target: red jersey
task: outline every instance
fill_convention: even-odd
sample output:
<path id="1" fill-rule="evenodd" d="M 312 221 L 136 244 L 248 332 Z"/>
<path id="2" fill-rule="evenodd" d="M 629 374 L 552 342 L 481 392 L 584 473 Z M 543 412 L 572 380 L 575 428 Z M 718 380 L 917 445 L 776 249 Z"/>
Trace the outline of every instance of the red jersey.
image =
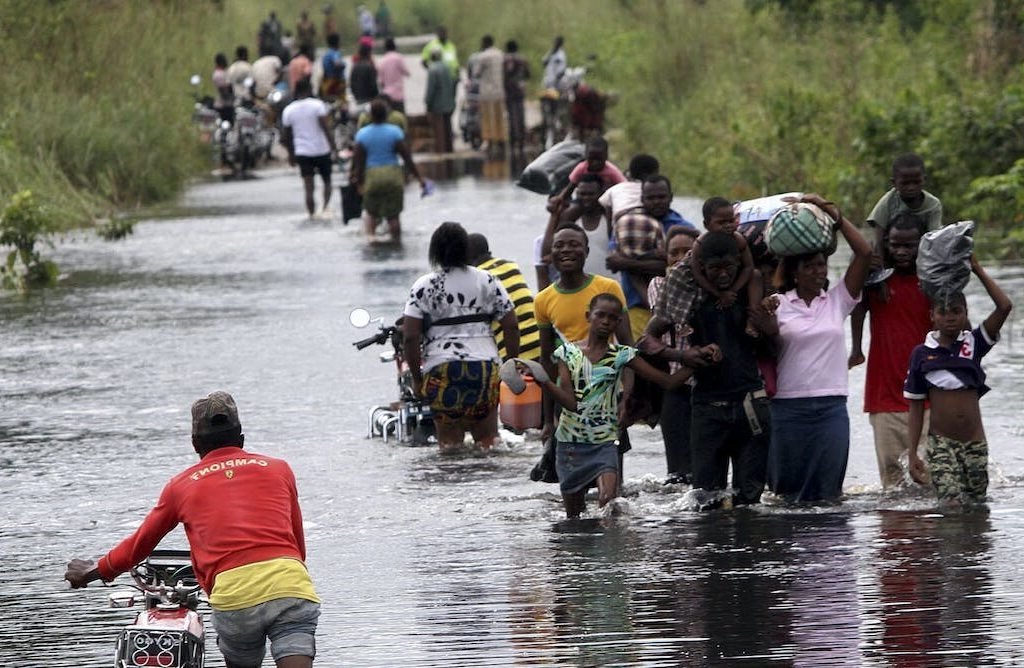
<path id="1" fill-rule="evenodd" d="M 864 411 L 870 413 L 893 412 L 907 412 L 910 408 L 902 393 L 912 351 L 931 329 L 930 303 L 920 288 L 916 274 L 893 273 L 885 282 L 889 291 L 889 302 L 883 302 L 877 290 L 865 290 L 870 319 L 870 344 L 867 361 L 864 398 Z"/>
<path id="2" fill-rule="evenodd" d="M 200 462 L 171 479 L 164 488 L 157 504 L 149 513 L 138 530 L 99 560 L 98 569 L 103 578 L 108 580 L 126 571 L 150 554 L 165 535 L 182 522 L 190 545 L 193 567 L 199 582 L 206 592 L 211 592 L 216 574 L 236 567 L 277 558 L 305 559 L 304 537 L 294 474 L 285 461 L 230 446 L 207 453 Z"/>

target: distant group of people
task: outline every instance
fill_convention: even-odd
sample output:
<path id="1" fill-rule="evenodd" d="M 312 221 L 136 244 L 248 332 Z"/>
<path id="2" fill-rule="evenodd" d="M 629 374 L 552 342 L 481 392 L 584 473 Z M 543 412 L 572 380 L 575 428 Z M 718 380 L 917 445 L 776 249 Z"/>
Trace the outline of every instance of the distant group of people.
<path id="1" fill-rule="evenodd" d="M 492 35 L 483 35 L 479 50 L 470 55 L 466 63 L 466 81 L 461 83 L 460 63 L 456 46 L 449 38 L 446 27 L 439 26 L 434 37 L 422 49 L 421 60 L 428 73 L 426 107 L 432 128 L 435 150 L 439 152 L 451 152 L 453 148 L 452 116 L 456 110 L 456 95 L 459 84 L 464 82 L 467 111 L 462 121 L 468 126 L 462 130 L 472 144 L 471 134 L 476 133 L 490 155 L 502 155 L 507 145 L 513 152 L 523 154 L 528 134 L 525 112 L 527 81 L 532 77 L 528 61 L 520 54 L 517 40 L 508 40 L 501 51 Z M 567 64 L 562 37 L 557 37 L 551 51 L 543 57 L 544 86 L 557 89 L 565 75 Z"/>
<path id="2" fill-rule="evenodd" d="M 538 333 L 536 355 L 518 354 L 511 302 L 501 283 L 460 250 L 470 236 L 455 223 L 444 223 L 431 241 L 431 260 L 437 269 L 414 285 L 406 309 L 406 352 L 411 364 L 424 344 L 424 393 L 445 428 L 438 431 L 443 449 L 461 444 L 467 430 L 489 447 L 496 432 L 497 376 L 502 359 L 538 360 L 545 397 L 543 439 L 554 438 L 555 466 L 569 517 L 580 515 L 587 487 L 596 486 L 601 507 L 617 495 L 630 424 L 661 422 L 669 484 L 688 484 L 711 493 L 709 505 L 758 503 L 765 489 L 790 502 L 836 502 L 842 497 L 849 450 L 848 369 L 864 360 L 860 342 L 865 314 L 872 320 L 864 405 L 874 431 L 881 485 L 930 484 L 943 504 L 958 506 L 983 502 L 987 491 L 987 448 L 978 401 L 987 388 L 980 360 L 992 348 L 1013 305 L 975 258 L 970 266 L 995 304 L 992 313 L 971 330 L 962 291 L 930 301 L 919 285 L 915 262 L 921 236 L 942 224 L 941 202 L 923 189 L 925 164 L 917 155 L 900 156 L 893 165 L 892 187 L 868 216 L 872 244 L 835 204 L 813 193 L 799 197 L 826 214 L 852 254 L 840 281 L 829 281 L 829 251 L 776 258 L 766 246 L 765 219 L 740 225 L 736 203 L 718 196 L 704 201 L 702 233 L 671 208 L 672 188 L 653 155 L 635 155 L 625 174 L 607 160 L 607 143 L 595 137 L 564 190 L 550 197 L 548 225 L 537 246 L 537 295 L 517 299 L 519 331 Z M 501 259 L 502 271 L 522 282 L 518 265 Z M 497 320 L 506 346 L 500 351 L 490 335 Z M 853 351 L 846 353 L 846 321 L 851 321 Z M 539 368 L 520 365 L 520 371 L 536 374 Z M 414 324 L 431 321 L 429 334 Z"/>

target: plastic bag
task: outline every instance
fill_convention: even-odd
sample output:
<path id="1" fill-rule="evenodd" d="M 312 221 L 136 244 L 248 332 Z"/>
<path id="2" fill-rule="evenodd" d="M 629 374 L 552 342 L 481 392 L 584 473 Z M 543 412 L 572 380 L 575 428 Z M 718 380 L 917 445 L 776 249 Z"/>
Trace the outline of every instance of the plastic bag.
<path id="1" fill-rule="evenodd" d="M 969 281 L 971 273 L 970 259 L 973 252 L 973 232 L 975 228 L 975 221 L 967 220 L 955 223 L 927 233 L 920 240 L 917 261 L 917 271 L 922 291 L 933 301 L 942 301 L 957 292 L 962 291 Z"/>
<path id="2" fill-rule="evenodd" d="M 553 146 L 533 160 L 523 171 L 515 185 L 542 195 L 551 195 L 556 194 L 568 184 L 568 177 L 573 168 L 585 158 L 585 147 L 583 143 L 571 139 L 567 139 Z"/>
<path id="3" fill-rule="evenodd" d="M 789 192 L 738 202 L 735 206 L 735 210 L 741 224 L 764 221 L 768 220 L 780 209 L 788 205 L 790 200 L 799 200 L 803 193 L 799 192 Z"/>

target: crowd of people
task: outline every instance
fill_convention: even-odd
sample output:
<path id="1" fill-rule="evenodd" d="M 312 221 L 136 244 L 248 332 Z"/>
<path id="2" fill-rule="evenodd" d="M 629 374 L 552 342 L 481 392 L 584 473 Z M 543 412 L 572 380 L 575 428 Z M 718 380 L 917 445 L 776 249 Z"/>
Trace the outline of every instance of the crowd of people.
<path id="1" fill-rule="evenodd" d="M 739 203 L 712 196 L 702 206 L 703 232 L 672 209 L 672 188 L 653 155 L 635 155 L 624 173 L 609 161 L 606 141 L 594 137 L 564 190 L 550 196 L 548 224 L 536 244 L 537 295 L 519 290 L 514 306 L 492 267 L 461 249 L 470 235 L 456 223 L 444 223 L 431 240 L 431 260 L 437 270 L 416 282 L 405 310 L 405 323 L 434 322 L 405 341 L 410 361 L 423 344 L 434 388 L 422 394 L 444 425 L 458 423 L 459 428 L 438 430 L 442 449 L 460 446 L 468 430 L 487 448 L 495 435 L 498 376 L 514 384 L 507 367 L 537 376 L 545 392 L 542 439 L 549 440 L 568 516 L 580 516 L 587 488 L 597 486 L 599 506 L 609 503 L 622 476 L 623 453 L 630 449 L 628 426 L 660 423 L 666 458 L 666 484 L 686 484 L 709 493 L 714 505 L 756 504 L 766 489 L 786 503 L 831 503 L 841 501 L 850 445 L 849 369 L 863 362 L 862 339 L 865 316 L 871 319 L 864 408 L 873 429 L 881 484 L 886 489 L 915 484 L 931 486 L 943 505 L 958 506 L 984 502 L 987 489 L 987 448 L 978 400 L 988 390 L 980 360 L 993 347 L 1012 303 L 975 258 L 970 267 L 994 303 L 993 311 L 972 330 L 961 290 L 931 296 L 922 289 L 915 266 L 920 238 L 942 224 L 941 202 L 923 188 L 926 172 L 921 158 L 909 153 L 893 161 L 892 185 L 869 214 L 867 236 L 832 202 L 810 192 L 798 198 L 821 211 L 851 251 L 840 281 L 829 281 L 829 260 L 836 247 L 795 255 L 774 256 L 765 241 L 765 220 L 739 224 Z M 536 332 L 539 356 L 516 355 L 515 321 L 524 335 Z M 523 282 L 517 264 L 501 259 L 501 272 Z M 482 366 L 483 372 L 443 366 L 469 360 Z M 500 351 L 492 338 L 498 321 L 505 345 Z M 489 301 L 466 289 L 465 276 L 474 276 L 472 284 Z M 455 255 L 436 255 L 440 243 Z M 854 343 L 847 353 L 846 326 Z"/>

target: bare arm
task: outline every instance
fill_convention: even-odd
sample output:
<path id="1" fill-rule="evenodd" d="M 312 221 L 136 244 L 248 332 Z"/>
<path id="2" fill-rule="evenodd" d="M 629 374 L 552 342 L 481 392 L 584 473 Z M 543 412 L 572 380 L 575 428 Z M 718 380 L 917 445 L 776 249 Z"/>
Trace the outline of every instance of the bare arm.
<path id="1" fill-rule="evenodd" d="M 634 341 L 629 320 L 628 313 L 624 310 L 615 330 L 616 341 L 621 344 L 632 346 L 634 346 Z"/>
<path id="2" fill-rule="evenodd" d="M 675 373 L 670 375 L 652 366 L 642 358 L 637 356 L 628 363 L 628 367 L 640 376 L 656 384 L 665 389 L 675 389 L 682 386 L 692 376 L 693 372 L 692 368 L 685 366 L 680 370 Z"/>
<path id="3" fill-rule="evenodd" d="M 395 150 L 402 158 L 406 166 L 419 183 L 421 187 L 425 187 L 425 183 L 418 170 L 414 162 L 410 151 L 405 141 L 398 141 L 395 146 Z"/>
<path id="4" fill-rule="evenodd" d="M 332 158 L 336 156 L 338 150 L 335 142 L 334 135 L 331 128 L 329 120 L 327 116 L 321 116 L 318 120 L 322 131 L 329 144 Z"/>
<path id="5" fill-rule="evenodd" d="M 612 271 L 623 271 L 651 276 L 665 276 L 666 261 L 663 251 L 658 251 L 648 254 L 643 258 L 630 258 L 616 250 L 609 253 L 606 259 L 606 267 Z"/>
<path id="6" fill-rule="evenodd" d="M 557 377 L 557 369 L 552 358 L 552 354 L 554 350 L 554 330 L 550 327 L 539 327 L 539 337 L 541 352 L 541 362 L 550 377 Z M 551 394 L 544 392 L 542 400 L 542 408 L 544 419 L 543 435 L 546 439 L 554 425 L 554 402 Z"/>
<path id="7" fill-rule="evenodd" d="M 535 265 L 537 285 L 537 291 L 538 293 L 543 290 L 551 284 L 550 279 L 549 268 L 547 264 L 542 265 Z"/>
<path id="8" fill-rule="evenodd" d="M 737 295 L 740 287 L 747 285 L 753 276 L 754 266 L 752 254 L 745 238 L 740 233 L 733 233 L 741 250 L 741 268 L 729 290 Z"/>
<path id="9" fill-rule="evenodd" d="M 871 266 L 872 258 L 872 246 L 852 223 L 843 216 L 839 208 L 835 203 L 829 202 L 816 193 L 806 193 L 800 201 L 812 203 L 826 212 L 836 223 L 836 229 L 846 240 L 852 252 L 852 258 L 843 279 L 849 294 L 855 298 L 859 298 Z"/>
<path id="10" fill-rule="evenodd" d="M 364 182 L 365 175 L 366 153 L 365 149 L 361 143 L 355 142 L 354 149 L 350 172 L 350 179 L 352 183 L 356 185 L 361 193 Z"/>
<path id="11" fill-rule="evenodd" d="M 540 383 L 547 396 L 555 400 L 564 408 L 571 411 L 576 411 L 578 407 L 576 396 L 572 384 L 570 373 L 566 363 L 559 361 L 557 368 L 557 384 L 549 380 Z"/>
<path id="12" fill-rule="evenodd" d="M 846 240 L 853 253 L 852 259 L 843 279 L 849 294 L 855 298 L 859 298 L 871 266 L 872 254 L 871 245 L 853 224 L 840 214 L 840 224 L 839 231 Z"/>
<path id="13" fill-rule="evenodd" d="M 285 126 L 282 128 L 281 139 L 281 143 L 286 149 L 288 153 L 288 157 L 289 165 L 295 165 L 294 144 L 293 134 L 290 126 Z"/>
<path id="14" fill-rule="evenodd" d="M 927 469 L 917 452 L 917 446 L 923 430 L 924 400 L 908 400 L 909 407 L 908 424 L 909 447 L 908 452 L 908 458 L 911 477 L 920 484 L 924 484 L 927 479 Z"/>
<path id="15" fill-rule="evenodd" d="M 983 325 L 986 333 L 993 339 L 997 338 L 1001 329 L 1012 309 L 1012 302 L 998 285 L 978 262 L 976 256 L 972 253 L 971 262 L 972 270 L 979 279 L 996 306 L 993 312 L 984 320 Z"/>
<path id="16" fill-rule="evenodd" d="M 710 282 L 705 275 L 699 259 L 700 240 L 698 238 L 694 243 L 692 248 L 688 256 L 688 260 L 693 276 L 702 290 L 716 298 L 720 298 L 722 294 Z"/>
<path id="17" fill-rule="evenodd" d="M 422 324 L 422 319 L 405 316 L 403 320 L 403 353 L 411 375 L 414 393 L 419 396 L 422 390 L 421 352 Z"/>
<path id="18" fill-rule="evenodd" d="M 862 349 L 863 327 L 865 319 L 868 309 L 865 302 L 863 301 L 856 306 L 851 314 L 850 322 L 851 330 L 851 350 L 848 360 L 848 368 L 852 368 L 864 363 L 865 357 Z"/>
<path id="19" fill-rule="evenodd" d="M 553 238 L 555 230 L 559 224 L 564 207 L 564 202 L 560 200 L 553 200 L 547 225 L 545 229 L 542 245 L 542 256 L 550 256 Z"/>
<path id="20" fill-rule="evenodd" d="M 511 310 L 503 316 L 499 322 L 504 338 L 504 345 L 508 358 L 518 357 L 520 346 L 520 334 L 518 324 L 517 313 L 513 310 Z"/>

